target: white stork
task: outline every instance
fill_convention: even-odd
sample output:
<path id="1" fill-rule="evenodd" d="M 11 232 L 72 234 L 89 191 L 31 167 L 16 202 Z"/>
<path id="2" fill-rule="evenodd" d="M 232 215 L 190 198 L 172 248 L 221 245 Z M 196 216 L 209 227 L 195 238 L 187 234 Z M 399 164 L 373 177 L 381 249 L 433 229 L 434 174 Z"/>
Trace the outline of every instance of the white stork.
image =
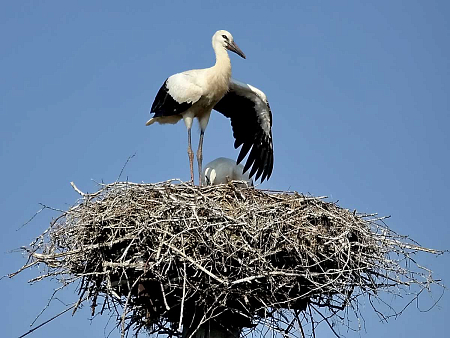
<path id="1" fill-rule="evenodd" d="M 203 185 L 215 185 L 227 183 L 229 179 L 230 180 L 245 181 L 248 186 L 253 186 L 253 180 L 250 178 L 248 173 L 244 173 L 244 168 L 242 164 L 237 164 L 234 160 L 227 158 L 223 157 L 219 157 L 206 165 L 203 171 L 202 180 Z"/>
<path id="2" fill-rule="evenodd" d="M 205 69 L 195 69 L 172 75 L 164 83 L 158 92 L 152 105 L 151 112 L 155 114 L 145 125 L 150 125 L 155 122 L 176 124 L 182 117 L 187 128 L 188 134 L 188 154 L 190 167 L 191 181 L 194 182 L 193 165 L 194 154 L 191 145 L 191 129 L 194 117 L 198 119 L 200 127 L 200 136 L 197 154 L 199 177 L 202 185 L 202 149 L 204 133 L 213 108 L 232 120 L 231 123 L 235 140 L 234 147 L 237 148 L 242 145 L 237 161 L 238 165 L 250 151 L 244 170 L 245 173 L 251 166 L 250 178 L 256 173 L 256 179 L 261 178 L 261 182 L 270 177 L 273 167 L 273 148 L 271 131 L 272 121 L 272 116 L 268 102 L 264 93 L 256 88 L 231 79 L 231 64 L 227 49 L 245 58 L 244 54 L 235 43 L 231 34 L 224 30 L 219 30 L 212 36 L 212 44 L 216 57 L 215 65 Z"/>

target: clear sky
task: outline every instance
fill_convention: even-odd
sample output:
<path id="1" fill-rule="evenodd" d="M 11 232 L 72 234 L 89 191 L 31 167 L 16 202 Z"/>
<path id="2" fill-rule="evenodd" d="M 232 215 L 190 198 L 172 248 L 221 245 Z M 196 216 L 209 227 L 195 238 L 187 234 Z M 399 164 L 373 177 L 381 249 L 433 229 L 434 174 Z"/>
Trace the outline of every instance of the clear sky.
<path id="1" fill-rule="evenodd" d="M 20 230 L 16 230 L 40 208 L 39 202 L 55 208 L 67 209 L 78 197 L 68 183 L 73 180 L 82 191 L 93 192 L 96 188 L 94 181 L 114 182 L 128 157 L 136 154 L 124 171 L 123 178 L 136 182 L 157 182 L 172 178 L 190 179 L 184 124 L 144 127 L 155 95 L 168 75 L 189 69 L 209 67 L 215 61 L 210 39 L 217 29 L 229 30 L 247 57 L 246 61 L 232 54 L 233 77 L 258 87 L 267 94 L 273 111 L 273 132 L 275 159 L 273 176 L 260 188 L 295 191 L 328 196 L 346 208 L 392 216 L 387 223 L 393 230 L 412 237 L 424 246 L 449 250 L 448 192 L 450 188 L 449 134 L 450 50 L 450 1 L 184 1 L 22 1 L 2 2 L 0 13 L 0 173 L 3 189 L 0 205 L 4 233 L 0 238 L 1 275 L 15 270 L 26 261 L 21 255 L 9 251 L 29 243 L 45 229 L 56 213 L 44 212 Z M 445 294 L 438 305 L 429 312 L 421 312 L 441 293 L 438 289 L 430 295 L 425 294 L 398 318 L 382 324 L 367 304 L 362 307 L 366 327 L 357 333 L 342 331 L 347 337 L 447 337 L 450 314 L 449 295 Z M 29 325 L 44 306 L 57 284 L 51 281 L 29 286 L 26 281 L 39 272 L 35 270 L 0 282 L 2 337 L 16 337 L 28 330 Z M 95 318 L 91 323 L 87 307 L 72 317 L 67 314 L 35 332 L 31 337 L 104 337 L 112 326 L 105 328 L 107 318 Z M 214 112 L 205 135 L 204 162 L 220 156 L 237 158 L 229 120 Z M 419 254 L 416 260 L 435 271 L 435 276 L 450 286 L 449 255 L 436 258 Z M 65 292 L 37 323 L 54 315 L 75 298 L 73 293 Z M 400 311 L 407 298 L 391 301 Z M 197 146 L 198 134 L 195 128 L 193 143 Z M 322 337 L 331 337 L 332 333 L 324 329 Z"/>

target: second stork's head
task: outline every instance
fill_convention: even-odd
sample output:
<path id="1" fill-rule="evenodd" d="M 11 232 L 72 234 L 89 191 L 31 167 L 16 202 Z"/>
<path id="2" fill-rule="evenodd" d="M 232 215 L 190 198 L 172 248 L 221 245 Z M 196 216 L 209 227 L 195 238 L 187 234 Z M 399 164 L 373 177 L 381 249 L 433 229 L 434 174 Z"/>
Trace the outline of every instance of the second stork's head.
<path id="1" fill-rule="evenodd" d="M 220 46 L 239 55 L 240 56 L 245 59 L 246 57 L 244 53 L 242 51 L 237 45 L 234 41 L 233 36 L 228 31 L 224 30 L 219 30 L 213 35 L 212 42 L 213 47 L 215 48 Z"/>

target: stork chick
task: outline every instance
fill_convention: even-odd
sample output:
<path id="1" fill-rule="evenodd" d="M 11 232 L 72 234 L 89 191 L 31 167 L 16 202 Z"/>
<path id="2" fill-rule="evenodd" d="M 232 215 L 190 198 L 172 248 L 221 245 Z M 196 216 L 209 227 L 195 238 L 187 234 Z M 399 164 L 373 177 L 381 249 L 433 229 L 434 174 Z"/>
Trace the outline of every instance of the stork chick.
<path id="1" fill-rule="evenodd" d="M 250 178 L 248 173 L 244 173 L 244 167 L 240 164 L 236 164 L 234 160 L 224 157 L 220 157 L 206 164 L 203 171 L 202 180 L 203 185 L 215 185 L 228 183 L 228 181 L 244 181 L 246 186 L 253 186 L 253 180 Z"/>

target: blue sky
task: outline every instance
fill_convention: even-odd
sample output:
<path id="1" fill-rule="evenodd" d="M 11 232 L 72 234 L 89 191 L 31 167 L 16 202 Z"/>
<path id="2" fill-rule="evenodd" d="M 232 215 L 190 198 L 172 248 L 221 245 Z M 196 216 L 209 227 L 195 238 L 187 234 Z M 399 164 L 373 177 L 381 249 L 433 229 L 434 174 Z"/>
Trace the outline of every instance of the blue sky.
<path id="1" fill-rule="evenodd" d="M 124 171 L 123 178 L 136 182 L 155 182 L 173 178 L 189 179 L 185 125 L 145 127 L 154 97 L 163 82 L 169 75 L 189 69 L 209 67 L 215 61 L 210 39 L 217 29 L 228 29 L 246 55 L 246 61 L 232 54 L 233 78 L 257 86 L 267 94 L 273 111 L 273 131 L 275 158 L 273 176 L 260 188 L 295 191 L 328 196 L 346 208 L 392 216 L 387 223 L 396 232 L 410 236 L 426 247 L 449 250 L 448 192 L 450 187 L 449 126 L 450 53 L 448 44 L 450 3 L 446 1 L 284 1 L 127 2 L 111 1 L 18 1 L 2 3 L 0 13 L 0 107 L 2 122 L 0 126 L 0 173 L 4 190 L 0 203 L 3 225 L 1 240 L 1 276 L 14 270 L 25 262 L 21 255 L 10 251 L 28 243 L 45 229 L 56 213 L 42 212 L 28 225 L 17 231 L 40 207 L 39 203 L 66 210 L 78 197 L 68 183 L 73 180 L 82 191 L 93 192 L 96 188 L 94 181 L 114 182 L 128 157 L 136 154 Z M 357 333 L 342 331 L 347 337 L 445 337 L 450 316 L 449 296 L 446 292 L 437 306 L 428 312 L 420 312 L 414 304 L 397 319 L 382 324 L 367 304 L 362 307 L 366 328 Z M 48 281 L 30 286 L 26 281 L 39 272 L 35 270 L 0 282 L 3 304 L 0 313 L 4 337 L 17 337 L 24 332 L 48 300 L 57 283 Z M 90 318 L 86 307 L 72 317 L 68 314 L 36 331 L 31 337 L 86 337 L 107 335 L 112 326 L 105 327 L 108 318 Z M 213 113 L 205 135 L 204 163 L 220 156 L 237 158 L 229 121 L 218 113 Z M 416 260 L 435 271 L 435 276 L 450 285 L 449 256 L 433 257 L 419 254 Z M 65 291 L 40 320 L 51 317 L 74 299 L 73 293 Z M 421 298 L 419 307 L 424 310 L 440 293 L 436 291 Z M 408 299 L 391 301 L 400 310 Z M 197 146 L 198 136 L 195 131 L 193 142 Z M 322 336 L 332 336 L 325 329 Z"/>

